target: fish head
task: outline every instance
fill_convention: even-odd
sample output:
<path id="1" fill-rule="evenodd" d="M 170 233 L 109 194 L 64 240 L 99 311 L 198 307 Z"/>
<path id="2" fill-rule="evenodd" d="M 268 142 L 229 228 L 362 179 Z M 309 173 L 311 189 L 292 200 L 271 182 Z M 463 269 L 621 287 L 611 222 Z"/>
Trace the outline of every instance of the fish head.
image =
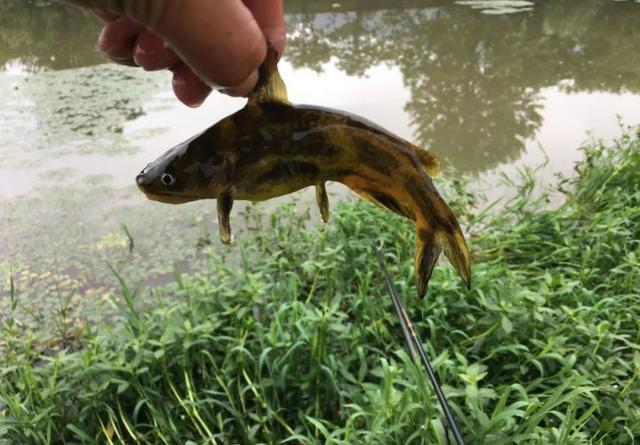
<path id="1" fill-rule="evenodd" d="M 228 188 L 229 172 L 229 156 L 230 150 L 224 139 L 220 139 L 220 125 L 222 121 L 203 132 L 175 146 L 146 166 L 136 177 L 137 186 L 149 199 L 166 203 L 177 204 L 203 199 L 216 198 Z"/>

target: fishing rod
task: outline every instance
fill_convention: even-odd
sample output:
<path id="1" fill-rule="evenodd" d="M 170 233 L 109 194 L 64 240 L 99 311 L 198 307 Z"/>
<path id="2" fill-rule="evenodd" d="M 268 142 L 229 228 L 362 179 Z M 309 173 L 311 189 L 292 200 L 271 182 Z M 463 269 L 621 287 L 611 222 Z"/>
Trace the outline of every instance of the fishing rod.
<path id="1" fill-rule="evenodd" d="M 415 331 L 406 311 L 401 302 L 396 289 L 391 280 L 390 275 L 385 265 L 384 260 L 380 251 L 375 244 L 372 243 L 379 263 L 384 275 L 385 281 L 389 290 L 394 307 L 400 321 L 406 345 L 412 358 L 416 360 L 416 350 L 431 382 L 443 411 L 448 424 L 458 445 L 466 445 L 440 385 L 427 357 L 420 339 Z"/>

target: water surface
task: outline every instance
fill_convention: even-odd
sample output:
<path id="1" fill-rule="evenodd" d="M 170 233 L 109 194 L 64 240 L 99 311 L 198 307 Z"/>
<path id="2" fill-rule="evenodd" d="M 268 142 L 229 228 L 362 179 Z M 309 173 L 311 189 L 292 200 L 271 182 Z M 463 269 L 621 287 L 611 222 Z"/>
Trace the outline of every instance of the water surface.
<path id="1" fill-rule="evenodd" d="M 288 43 L 281 69 L 293 102 L 331 106 L 360 114 L 423 146 L 429 147 L 445 161 L 447 176 L 465 174 L 486 185 L 493 198 L 509 191 L 496 186 L 499 171 L 512 176 L 518 167 L 550 161 L 539 173 L 542 181 L 552 181 L 554 171 L 569 173 L 581 155 L 579 147 L 593 137 L 610 141 L 620 134 L 620 123 L 637 124 L 640 120 L 640 4 L 631 2 L 581 1 L 514 2 L 499 10 L 484 2 L 351 0 L 343 2 L 287 1 Z M 199 202 L 177 207 L 147 201 L 132 184 L 138 171 L 163 151 L 244 105 L 244 101 L 213 94 L 200 109 L 190 110 L 173 99 L 168 73 L 149 73 L 107 64 L 93 47 L 100 24 L 90 15 L 70 5 L 40 1 L 4 0 L 0 5 L 0 243 L 1 300 L 7 301 L 9 275 L 14 277 L 18 297 L 30 303 L 35 320 L 53 312 L 61 299 L 90 307 L 107 297 L 116 284 L 107 261 L 134 285 L 169 277 L 175 263 L 187 268 L 207 245 L 222 255 L 234 251 L 217 243 L 214 202 Z M 268 213 L 270 204 L 257 207 L 259 212 Z M 335 186 L 333 191 L 342 197 L 345 191 Z M 236 226 L 243 226 L 242 218 L 236 214 Z M 301 200 L 300 195 L 279 201 Z"/>

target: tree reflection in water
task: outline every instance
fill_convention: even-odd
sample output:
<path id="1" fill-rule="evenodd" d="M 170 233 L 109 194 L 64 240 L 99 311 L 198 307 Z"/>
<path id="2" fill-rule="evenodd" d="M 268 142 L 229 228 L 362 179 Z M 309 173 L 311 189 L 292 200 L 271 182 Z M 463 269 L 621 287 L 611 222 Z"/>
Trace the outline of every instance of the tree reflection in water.
<path id="1" fill-rule="evenodd" d="M 451 159 L 460 170 L 475 173 L 518 158 L 525 149 L 525 141 L 533 136 L 542 123 L 540 109 L 542 105 L 541 89 L 558 85 L 570 92 L 587 91 L 638 92 L 640 85 L 640 40 L 633 38 L 633 30 L 640 29 L 640 6 L 629 3 L 566 0 L 537 2 L 533 11 L 499 16 L 484 14 L 468 7 L 437 2 L 342 2 L 344 11 L 332 12 L 320 2 L 294 2 L 288 20 L 291 32 L 286 56 L 295 66 L 318 69 L 332 57 L 337 58 L 337 66 L 352 75 L 363 75 L 368 68 L 381 63 L 399 67 L 411 97 L 405 108 L 415 129 L 415 140 Z"/>
<path id="2" fill-rule="evenodd" d="M 95 49 L 94 43 L 100 28 L 100 22 L 90 13 L 76 6 L 59 1 L 53 2 L 33 0 L 1 0 L 0 5 L 0 70 L 4 67 L 16 63 L 29 72 L 44 69 L 59 69 L 79 67 L 104 63 L 105 59 Z"/>
<path id="3" fill-rule="evenodd" d="M 597 0 L 569 0 L 537 1 L 532 11 L 503 15 L 488 15 L 469 7 L 441 1 L 349 0 L 338 3 L 315 0 L 286 0 L 289 35 L 285 58 L 295 66 L 319 71 L 331 60 L 348 75 L 361 76 L 371 67 L 381 64 L 398 67 L 411 97 L 405 107 L 415 131 L 414 138 L 422 145 L 433 148 L 463 171 L 474 173 L 517 159 L 525 149 L 525 144 L 541 126 L 542 89 L 557 86 L 569 92 L 597 91 L 638 93 L 640 85 L 640 40 L 633 35 L 640 26 L 640 5 L 629 2 L 605 2 Z M 105 60 L 86 41 L 93 42 L 100 26 L 97 19 L 79 8 L 57 2 L 49 7 L 43 1 L 5 0 L 0 3 L 0 68 L 16 61 L 26 70 L 69 68 L 95 64 Z"/>

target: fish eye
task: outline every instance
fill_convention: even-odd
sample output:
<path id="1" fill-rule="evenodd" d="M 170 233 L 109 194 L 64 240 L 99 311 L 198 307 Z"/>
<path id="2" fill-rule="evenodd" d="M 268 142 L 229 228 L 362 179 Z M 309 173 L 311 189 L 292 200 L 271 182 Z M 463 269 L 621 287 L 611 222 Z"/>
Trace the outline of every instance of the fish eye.
<path id="1" fill-rule="evenodd" d="M 166 186 L 170 186 L 174 184 L 175 182 L 175 177 L 172 175 L 168 173 L 164 173 L 161 177 L 160 179 L 162 183 Z"/>

